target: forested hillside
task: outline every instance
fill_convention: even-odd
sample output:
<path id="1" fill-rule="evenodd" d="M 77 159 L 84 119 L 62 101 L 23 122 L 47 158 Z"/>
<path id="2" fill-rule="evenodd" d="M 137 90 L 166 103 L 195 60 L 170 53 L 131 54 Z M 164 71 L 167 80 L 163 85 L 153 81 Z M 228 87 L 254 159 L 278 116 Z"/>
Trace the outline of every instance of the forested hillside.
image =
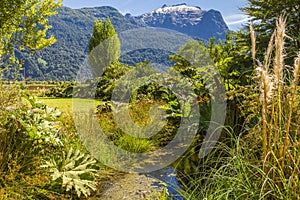
<path id="1" fill-rule="evenodd" d="M 74 9 L 66 7 L 62 7 L 58 9 L 58 14 L 50 17 L 48 23 L 54 27 L 48 32 L 49 35 L 53 34 L 57 40 L 55 44 L 41 51 L 37 51 L 34 55 L 27 52 L 16 52 L 17 56 L 24 61 L 23 69 L 26 71 L 21 73 L 25 78 L 30 80 L 34 79 L 39 80 L 74 80 L 79 67 L 85 60 L 87 53 L 87 46 L 92 30 L 94 19 L 110 18 L 117 32 L 119 33 L 141 27 L 145 27 L 145 25 L 135 23 L 127 17 L 123 16 L 119 11 L 114 8 L 106 6 L 101 7 Z M 154 49 L 150 50 L 153 52 L 145 51 L 143 47 L 141 51 L 135 50 L 127 55 L 122 56 L 120 60 L 127 64 L 133 65 L 141 61 L 149 60 L 155 63 L 162 63 L 164 67 L 170 65 L 167 52 L 162 53 L 163 50 L 159 50 L 158 52 L 153 54 Z M 183 35 L 165 34 L 161 35 L 159 31 L 156 35 L 148 35 L 156 38 L 157 44 L 163 44 L 167 40 L 172 40 L 174 44 L 184 44 L 187 38 Z M 196 33 L 190 34 L 189 28 L 182 27 L 180 32 L 190 35 L 194 37 Z M 205 39 L 211 36 L 218 36 L 216 32 L 212 28 L 210 31 L 210 35 L 206 35 Z M 135 43 L 135 42 L 132 38 L 130 41 L 132 46 L 140 47 L 140 41 Z M 224 34 L 222 34 L 216 39 L 224 39 Z M 197 39 L 201 38 L 201 30 L 198 34 Z M 184 20 L 194 20 L 186 18 L 187 16 L 183 15 Z M 145 39 L 145 35 L 141 35 L 141 38 Z M 227 29 L 222 30 L 224 33 L 228 31 Z M 227 28 L 226 24 L 223 24 L 223 27 Z M 207 32 L 209 30 L 203 30 L 203 32 Z M 211 20 L 216 20 L 215 18 L 211 18 Z M 224 23 L 222 20 L 218 23 Z M 168 29 L 173 27 L 164 27 Z M 175 41 L 183 41 L 180 43 Z M 138 57 L 134 57 L 134 55 L 138 55 Z M 176 31 L 176 25 L 174 25 L 175 29 Z"/>

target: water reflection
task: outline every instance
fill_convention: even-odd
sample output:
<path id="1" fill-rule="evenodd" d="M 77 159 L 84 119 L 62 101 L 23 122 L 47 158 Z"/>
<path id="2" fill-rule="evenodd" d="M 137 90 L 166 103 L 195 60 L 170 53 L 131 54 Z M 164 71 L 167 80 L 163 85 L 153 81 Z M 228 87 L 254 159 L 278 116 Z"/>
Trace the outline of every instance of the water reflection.
<path id="1" fill-rule="evenodd" d="M 163 182 L 162 183 L 158 182 L 153 183 L 152 186 L 155 187 L 161 188 L 166 186 L 167 189 L 169 194 L 169 198 L 173 200 L 185 200 L 185 198 L 178 192 L 181 190 L 179 182 L 177 181 L 176 174 L 176 170 L 170 166 L 147 174 L 146 175 L 146 176 L 158 179 Z"/>

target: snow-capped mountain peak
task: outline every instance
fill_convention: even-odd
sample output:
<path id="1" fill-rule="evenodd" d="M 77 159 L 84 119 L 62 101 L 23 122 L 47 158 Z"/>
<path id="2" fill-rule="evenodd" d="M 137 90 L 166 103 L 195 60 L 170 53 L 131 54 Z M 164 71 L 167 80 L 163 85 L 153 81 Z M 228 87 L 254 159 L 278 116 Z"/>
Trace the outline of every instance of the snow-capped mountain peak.
<path id="1" fill-rule="evenodd" d="M 226 33 L 228 32 L 228 28 L 220 12 L 215 10 L 203 10 L 199 7 L 195 6 L 189 6 L 186 4 L 179 4 L 170 6 L 164 5 L 162 7 L 150 12 L 143 14 L 139 16 L 132 16 L 128 13 L 125 17 L 131 22 L 139 26 L 145 26 L 165 28 L 175 30 L 189 35 L 198 38 L 207 39 L 213 37 L 223 39 L 226 37 Z"/>
<path id="2" fill-rule="evenodd" d="M 157 9 L 151 12 L 152 13 L 162 13 L 162 14 L 178 12 L 183 13 L 190 12 L 201 13 L 202 11 L 200 7 L 190 6 L 189 6 L 186 4 L 176 4 L 178 5 L 169 6 L 165 5 L 160 8 Z"/>

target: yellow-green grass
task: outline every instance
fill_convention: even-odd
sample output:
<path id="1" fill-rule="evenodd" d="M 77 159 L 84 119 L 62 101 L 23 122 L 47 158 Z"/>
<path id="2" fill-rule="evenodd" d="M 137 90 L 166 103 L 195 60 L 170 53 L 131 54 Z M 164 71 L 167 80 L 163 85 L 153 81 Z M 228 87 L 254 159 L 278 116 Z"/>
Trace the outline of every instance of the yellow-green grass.
<path id="1" fill-rule="evenodd" d="M 51 98 L 39 97 L 38 99 L 48 106 L 50 107 L 59 109 L 62 112 L 68 113 L 72 113 L 73 111 L 73 102 L 76 101 L 76 110 L 83 110 L 92 103 L 96 104 L 95 105 L 94 107 L 96 112 L 96 106 L 100 104 L 101 102 L 102 101 L 91 99 L 82 99 L 64 98 Z"/>

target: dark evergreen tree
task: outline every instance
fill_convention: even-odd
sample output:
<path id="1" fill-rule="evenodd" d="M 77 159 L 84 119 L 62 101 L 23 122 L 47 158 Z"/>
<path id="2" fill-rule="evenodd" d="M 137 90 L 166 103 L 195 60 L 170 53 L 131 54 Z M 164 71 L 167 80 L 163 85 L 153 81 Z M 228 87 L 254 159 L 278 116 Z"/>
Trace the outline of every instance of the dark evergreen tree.
<path id="1" fill-rule="evenodd" d="M 253 17 L 254 27 L 255 32 L 258 34 L 257 40 L 258 46 L 257 52 L 258 56 L 262 56 L 266 48 L 267 48 L 268 42 L 276 26 L 276 21 L 280 15 L 284 15 L 287 19 L 287 33 L 289 37 L 286 41 L 286 52 L 287 56 L 286 63 L 292 66 L 293 62 L 293 59 L 300 48 L 300 0 L 285 0 L 281 1 L 275 0 L 248 0 L 249 4 L 245 7 L 241 9 L 246 12 L 249 16 Z"/>

